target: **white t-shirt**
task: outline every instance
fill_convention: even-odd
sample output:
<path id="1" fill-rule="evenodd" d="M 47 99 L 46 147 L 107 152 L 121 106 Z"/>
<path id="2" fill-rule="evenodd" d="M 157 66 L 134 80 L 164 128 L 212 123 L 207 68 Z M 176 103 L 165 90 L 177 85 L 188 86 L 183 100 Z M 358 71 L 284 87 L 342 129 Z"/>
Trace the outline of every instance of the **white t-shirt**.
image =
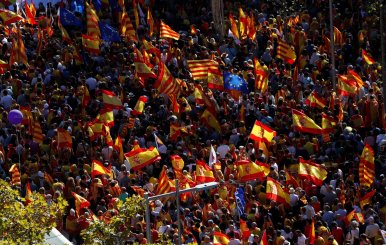
<path id="1" fill-rule="evenodd" d="M 217 149 L 218 154 L 219 152 L 220 158 L 225 158 L 225 155 L 230 151 L 230 147 L 227 145 L 221 144 L 223 145 L 220 145 Z"/>

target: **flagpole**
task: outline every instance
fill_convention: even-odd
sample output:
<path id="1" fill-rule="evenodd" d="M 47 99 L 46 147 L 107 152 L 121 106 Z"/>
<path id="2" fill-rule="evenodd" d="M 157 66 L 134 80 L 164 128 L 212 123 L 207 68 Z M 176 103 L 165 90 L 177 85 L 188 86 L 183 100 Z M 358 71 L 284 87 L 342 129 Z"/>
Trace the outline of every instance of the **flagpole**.
<path id="1" fill-rule="evenodd" d="M 383 94 L 384 110 L 386 110 L 386 102 L 385 104 L 386 96 L 386 70 L 385 51 L 385 41 L 384 22 L 384 14 L 383 9 L 385 5 L 384 5 L 382 0 L 380 0 L 380 24 L 381 44 L 381 58 L 382 72 L 383 90 Z M 378 126 L 382 126 L 384 125 L 380 125 Z"/>
<path id="2" fill-rule="evenodd" d="M 331 73 L 333 89 L 335 90 L 336 86 L 335 77 L 335 59 L 334 36 L 334 32 L 333 19 L 332 0 L 329 0 L 329 12 L 330 30 L 330 43 L 331 61 L 332 71 Z"/>

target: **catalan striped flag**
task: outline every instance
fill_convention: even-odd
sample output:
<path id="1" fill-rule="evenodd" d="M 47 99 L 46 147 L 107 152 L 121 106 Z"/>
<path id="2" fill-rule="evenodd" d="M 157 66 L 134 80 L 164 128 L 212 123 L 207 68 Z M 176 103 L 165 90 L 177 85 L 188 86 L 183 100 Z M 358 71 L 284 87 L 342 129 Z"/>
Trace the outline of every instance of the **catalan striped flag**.
<path id="1" fill-rule="evenodd" d="M 360 158 L 359 171 L 359 175 L 360 185 L 363 186 L 368 186 L 368 187 L 372 185 L 374 181 L 375 175 L 374 155 L 374 151 L 370 145 L 366 144 L 363 150 Z"/>
<path id="2" fill-rule="evenodd" d="M 137 76 L 138 76 L 144 79 L 153 78 L 157 78 L 157 77 L 153 71 L 151 69 L 145 62 L 145 60 L 140 51 L 136 48 L 134 50 L 134 55 L 135 55 L 134 59 L 134 63 L 136 71 Z"/>
<path id="3" fill-rule="evenodd" d="M 104 106 L 113 109 L 121 109 L 123 108 L 122 103 L 119 97 L 114 93 L 110 91 L 106 90 L 101 90 L 102 94 L 102 97 Z"/>
<path id="4" fill-rule="evenodd" d="M 3 23 L 5 26 L 10 24 L 13 23 L 20 21 L 24 19 L 23 17 L 17 14 L 16 13 L 6 9 L 0 9 L 0 18 L 2 19 Z"/>
<path id="5" fill-rule="evenodd" d="M 322 115 L 322 129 L 324 134 L 328 134 L 332 132 L 333 132 L 334 128 L 337 123 L 337 122 L 333 117 L 329 116 L 323 112 Z"/>
<path id="6" fill-rule="evenodd" d="M 327 103 L 324 98 L 322 98 L 314 89 L 310 94 L 305 101 L 305 104 L 311 107 L 317 107 L 322 109 L 327 106 Z"/>
<path id="7" fill-rule="evenodd" d="M 268 143 L 270 143 L 276 135 L 276 131 L 272 129 L 266 125 L 261 122 L 257 120 L 256 120 L 251 132 L 250 137 L 252 139 L 256 141 L 262 141 Z"/>
<path id="8" fill-rule="evenodd" d="M 32 135 L 33 137 L 33 141 L 37 143 L 41 144 L 43 143 L 43 139 L 44 139 L 40 123 L 37 121 L 34 122 L 34 123 Z"/>
<path id="9" fill-rule="evenodd" d="M 125 9 L 124 11 L 123 9 L 120 20 L 120 31 L 122 35 L 126 37 L 127 40 L 131 40 L 137 42 L 138 42 L 137 34 L 135 30 L 128 14 Z"/>
<path id="10" fill-rule="evenodd" d="M 215 178 L 213 172 L 207 164 L 199 160 L 196 160 L 196 181 L 200 183 L 204 183 L 211 182 L 215 181 Z"/>
<path id="11" fill-rule="evenodd" d="M 158 183 L 156 188 L 154 192 L 157 196 L 158 195 L 175 191 L 175 183 L 172 179 L 171 181 L 167 175 L 167 168 L 165 165 L 164 168 L 162 170 L 158 179 Z"/>
<path id="12" fill-rule="evenodd" d="M 157 48 L 150 43 L 152 42 L 148 42 L 145 38 L 144 40 L 143 38 L 142 43 L 144 46 L 145 50 L 149 53 L 156 55 L 154 56 L 160 57 L 161 53 L 161 51 Z"/>
<path id="13" fill-rule="evenodd" d="M 278 39 L 277 55 L 276 57 L 283 60 L 285 62 L 292 65 L 295 61 L 296 60 L 296 56 L 295 52 L 289 44 L 288 44 L 284 41 L 280 39 Z"/>
<path id="14" fill-rule="evenodd" d="M 139 26 L 140 21 L 139 23 L 139 15 L 137 6 L 137 2 L 136 0 L 132 0 L 133 13 L 136 26 L 137 30 Z"/>
<path id="15" fill-rule="evenodd" d="M 26 185 L 26 191 L 25 200 L 25 204 L 26 206 L 33 202 L 32 193 L 29 181 Z"/>
<path id="16" fill-rule="evenodd" d="M 226 235 L 220 232 L 215 231 L 213 234 L 213 245 L 228 245 L 230 241 L 230 238 Z"/>
<path id="17" fill-rule="evenodd" d="M 12 177 L 11 184 L 14 185 L 19 185 L 19 186 L 21 185 L 21 181 L 19 169 L 18 170 L 17 164 L 13 164 L 9 170 L 9 173 L 11 173 L 11 179 Z"/>
<path id="18" fill-rule="evenodd" d="M 82 42 L 84 50 L 85 50 L 91 54 L 93 54 L 98 55 L 100 52 L 100 46 L 99 48 L 100 43 L 100 39 L 97 37 L 90 36 L 83 34 L 82 35 Z"/>
<path id="19" fill-rule="evenodd" d="M 267 177 L 266 190 L 266 199 L 269 200 L 275 201 L 275 202 L 283 204 L 290 204 L 290 198 L 288 193 L 282 188 L 280 183 L 273 179 L 274 178 Z"/>
<path id="20" fill-rule="evenodd" d="M 322 128 L 316 124 L 313 120 L 304 114 L 304 113 L 294 109 L 292 111 L 293 121 L 293 125 L 294 129 L 300 132 L 302 132 L 314 134 L 322 134 Z"/>
<path id="21" fill-rule="evenodd" d="M 208 77 L 208 70 L 210 69 L 214 70 L 218 70 L 218 63 L 215 61 L 209 59 L 206 59 L 202 60 L 188 60 L 187 62 L 189 70 L 191 71 L 192 77 L 195 80 L 206 80 Z"/>
<path id="22" fill-rule="evenodd" d="M 344 75 L 338 75 L 338 81 L 337 92 L 342 96 L 349 96 L 356 95 L 358 91 L 357 89 L 357 85 L 355 80 L 352 80 L 348 79 L 348 77 Z"/>
<path id="23" fill-rule="evenodd" d="M 19 26 L 17 30 L 16 41 L 15 39 L 12 43 L 12 49 L 10 57 L 9 65 L 13 65 L 15 61 L 16 62 L 20 64 L 25 64 L 23 65 L 29 66 L 25 48 L 23 40 L 20 29 L 20 27 Z"/>
<path id="24" fill-rule="evenodd" d="M 299 176 L 308 180 L 318 186 L 324 185 L 323 184 L 323 182 L 327 177 L 328 172 L 327 171 L 324 167 L 319 164 L 315 163 L 310 160 L 304 160 L 303 158 L 299 158 L 299 170 L 298 174 Z"/>
<path id="25" fill-rule="evenodd" d="M 44 172 L 44 178 L 50 185 L 54 184 L 54 180 L 51 175 L 46 172 Z"/>
<path id="26" fill-rule="evenodd" d="M 241 182 L 245 182 L 255 180 L 257 179 L 263 181 L 267 175 L 264 168 L 249 160 L 240 160 L 235 163 L 235 165 L 237 168 L 238 174 L 238 178 Z"/>
<path id="27" fill-rule="evenodd" d="M 264 65 L 263 67 L 260 63 L 255 57 L 254 59 L 254 63 L 255 81 L 255 88 L 259 90 L 264 94 L 268 89 L 268 68 Z"/>
<path id="28" fill-rule="evenodd" d="M 178 33 L 171 29 L 171 27 L 167 25 L 162 21 L 161 20 L 160 27 L 160 38 L 170 38 L 175 40 L 179 40 L 180 36 Z"/>
<path id="29" fill-rule="evenodd" d="M 99 18 L 94 8 L 86 1 L 85 4 L 86 10 L 87 28 L 87 36 L 93 37 L 95 38 L 99 38 L 101 35 L 99 27 Z"/>
<path id="30" fill-rule="evenodd" d="M 159 72 L 158 77 L 153 86 L 161 93 L 166 94 L 168 95 L 173 94 L 177 97 L 178 97 L 181 91 L 181 85 L 180 80 L 174 78 L 168 69 L 163 62 L 158 63 L 159 68 Z"/>
<path id="31" fill-rule="evenodd" d="M 363 48 L 362 50 L 362 59 L 367 63 L 365 64 L 371 65 L 375 63 L 375 61 Z"/>

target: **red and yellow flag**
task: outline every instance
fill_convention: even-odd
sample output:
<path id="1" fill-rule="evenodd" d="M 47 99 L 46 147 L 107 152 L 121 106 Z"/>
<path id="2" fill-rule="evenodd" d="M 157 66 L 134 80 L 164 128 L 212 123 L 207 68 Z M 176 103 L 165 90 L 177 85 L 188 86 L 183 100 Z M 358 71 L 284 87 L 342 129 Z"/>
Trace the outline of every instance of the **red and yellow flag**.
<path id="1" fill-rule="evenodd" d="M 199 160 L 196 160 L 196 181 L 200 183 L 204 183 L 211 182 L 215 181 L 215 176 L 214 178 L 213 172 L 207 164 Z"/>
<path id="2" fill-rule="evenodd" d="M 264 65 L 265 66 L 261 66 L 260 62 L 255 58 L 254 59 L 254 65 L 255 81 L 255 85 L 256 89 L 260 90 L 263 95 L 268 89 L 268 68 Z"/>
<path id="3" fill-rule="evenodd" d="M 131 40 L 135 42 L 138 42 L 138 39 L 136 31 L 134 28 L 132 23 L 128 14 L 124 9 L 121 15 L 120 31 L 123 36 L 125 36 L 128 41 Z"/>
<path id="4" fill-rule="evenodd" d="M 135 149 L 129 152 L 124 154 L 124 155 L 126 159 L 130 164 L 132 170 L 136 171 L 157 161 L 161 160 L 161 157 L 156 147 L 150 147 L 149 149 L 143 148 L 141 148 Z"/>
<path id="5" fill-rule="evenodd" d="M 94 160 L 92 161 L 91 172 L 91 177 L 93 178 L 98 175 L 107 175 L 113 178 L 113 174 L 111 170 L 107 168 L 100 162 L 96 160 Z"/>
<path id="6" fill-rule="evenodd" d="M 339 45 L 342 46 L 343 44 L 343 36 L 341 32 L 338 28 L 334 26 L 334 43 L 335 45 Z"/>
<path id="7" fill-rule="evenodd" d="M 89 123 L 88 124 L 88 129 L 87 127 L 88 135 L 91 141 L 94 141 L 101 136 L 104 136 L 105 134 L 104 127 L 104 123 L 99 120 L 100 119 L 95 119 L 95 120 Z"/>
<path id="8" fill-rule="evenodd" d="M 314 134 L 322 134 L 322 128 L 316 124 L 313 120 L 304 114 L 304 113 L 294 109 L 292 111 L 293 119 L 293 123 L 294 129 L 300 132 L 302 132 Z"/>
<path id="9" fill-rule="evenodd" d="M 256 120 L 251 132 L 250 137 L 252 139 L 260 142 L 261 141 L 268 143 L 270 143 L 276 135 L 276 131 L 272 129 L 266 125 L 261 122 L 257 120 Z"/>
<path id="10" fill-rule="evenodd" d="M 323 112 L 322 113 L 322 126 L 323 134 L 328 134 L 334 131 L 334 128 L 336 124 L 337 126 L 337 122 L 333 117 L 329 116 Z"/>
<path id="11" fill-rule="evenodd" d="M 162 170 L 158 179 L 158 183 L 154 193 L 158 195 L 175 191 L 175 183 L 172 179 L 171 181 L 167 175 L 167 167 L 164 167 Z"/>
<path id="12" fill-rule="evenodd" d="M 181 179 L 182 175 L 182 171 L 184 166 L 184 160 L 178 155 L 172 155 L 171 157 L 170 155 L 171 164 L 172 162 L 173 169 L 175 173 L 177 178 L 180 179 Z"/>
<path id="13" fill-rule="evenodd" d="M 315 163 L 310 160 L 307 161 L 300 157 L 299 160 L 299 168 L 298 173 L 299 177 L 302 177 L 310 181 L 316 185 L 319 186 L 323 185 L 323 182 L 327 177 L 328 172 L 327 171 L 322 165 Z"/>
<path id="14" fill-rule="evenodd" d="M 106 108 L 115 109 L 121 109 L 123 108 L 122 103 L 119 97 L 115 95 L 116 94 L 112 92 L 107 90 L 101 90 L 102 94 L 102 97 L 104 105 Z"/>
<path id="15" fill-rule="evenodd" d="M 209 89 L 214 89 L 222 91 L 224 90 L 224 86 L 223 75 L 219 69 L 218 70 L 218 66 L 216 69 L 209 68 L 208 71 L 208 75 L 207 79 L 208 81 L 208 85 L 207 85 Z"/>
<path id="16" fill-rule="evenodd" d="M 267 177 L 266 192 L 266 199 L 274 201 L 278 203 L 287 204 L 289 205 L 290 203 L 290 198 L 288 193 L 281 187 L 280 183 L 273 179 L 269 177 Z"/>
<path id="17" fill-rule="evenodd" d="M 202 60 L 189 60 L 187 61 L 188 67 L 191 72 L 192 78 L 195 80 L 206 80 L 208 77 L 208 70 L 210 69 L 214 70 L 218 70 L 218 63 L 215 61 L 209 59 L 206 59 Z"/>
<path id="18" fill-rule="evenodd" d="M 314 244 L 315 242 L 316 237 L 315 232 L 315 223 L 314 219 L 312 219 L 310 231 L 308 236 L 309 238 L 309 244 Z"/>
<path id="19" fill-rule="evenodd" d="M 13 164 L 9 170 L 9 173 L 11 173 L 11 179 L 12 177 L 11 184 L 14 185 L 19 185 L 20 187 L 21 183 L 20 173 L 18 169 L 17 164 Z"/>
<path id="20" fill-rule="evenodd" d="M 299 184 L 297 180 L 286 170 L 285 172 L 286 176 L 286 185 L 292 185 L 294 189 L 295 188 L 299 187 Z"/>
<path id="21" fill-rule="evenodd" d="M 295 61 L 296 60 L 296 56 L 295 52 L 289 44 L 288 44 L 284 41 L 280 39 L 278 41 L 277 54 L 277 58 L 281 59 L 285 62 L 292 65 Z"/>
<path id="22" fill-rule="evenodd" d="M 14 63 L 15 62 L 26 65 L 27 67 L 29 66 L 25 48 L 23 39 L 21 34 L 20 27 L 18 27 L 16 35 L 16 40 L 14 39 L 12 43 L 12 50 L 10 56 L 9 65 L 13 65 Z"/>
<path id="23" fill-rule="evenodd" d="M 94 8 L 86 1 L 85 3 L 86 11 L 87 29 L 87 36 L 91 37 L 98 40 L 98 39 L 100 36 L 99 22 L 99 18 Z M 99 44 L 98 46 L 98 51 L 99 49 Z"/>
<path id="24" fill-rule="evenodd" d="M 362 59 L 369 65 L 371 65 L 375 63 L 375 60 L 369 55 L 368 54 L 363 48 L 362 51 Z"/>
<path id="25" fill-rule="evenodd" d="M 148 8 L 147 15 L 147 22 L 149 26 L 149 36 L 151 37 L 153 35 L 154 31 L 154 22 L 151 12 L 150 8 Z"/>
<path id="26" fill-rule="evenodd" d="M 249 28 L 248 27 L 248 19 L 242 8 L 240 6 L 239 11 L 239 26 L 240 34 L 241 38 L 246 38 L 248 33 Z"/>
<path id="27" fill-rule="evenodd" d="M 114 117 L 113 110 L 109 108 L 104 108 L 106 107 L 102 108 L 96 118 L 99 119 L 100 122 L 103 123 L 109 127 L 115 126 L 114 125 Z"/>
<path id="28" fill-rule="evenodd" d="M 58 149 L 68 148 L 72 148 L 72 138 L 69 132 L 66 130 L 62 128 L 58 128 L 57 131 Z"/>
<path id="29" fill-rule="evenodd" d="M 136 71 L 137 76 L 144 79 L 153 78 L 157 78 L 157 77 L 153 71 L 151 69 L 146 63 L 144 58 L 141 53 L 136 47 L 134 50 L 135 57 L 134 58 L 134 63 Z"/>
<path id="30" fill-rule="evenodd" d="M 263 181 L 267 175 L 264 167 L 260 166 L 253 162 L 249 160 L 241 160 L 234 163 L 237 168 L 238 174 L 238 178 L 241 182 L 245 182 L 253 180 L 258 179 Z"/>
<path id="31" fill-rule="evenodd" d="M 135 116 L 137 116 L 142 114 L 145 107 L 145 102 L 146 104 L 148 100 L 147 96 L 140 96 L 135 106 L 133 111 L 131 113 Z"/>
<path id="32" fill-rule="evenodd" d="M 230 29 L 232 33 L 234 36 L 235 37 L 238 39 L 240 39 L 239 31 L 237 27 L 236 20 L 235 22 L 234 17 L 232 13 L 230 13 L 229 16 L 230 25 Z"/>
<path id="33" fill-rule="evenodd" d="M 360 158 L 359 171 L 359 175 L 360 185 L 362 186 L 366 186 L 370 187 L 373 184 L 375 176 L 374 154 L 374 151 L 370 145 L 366 144 L 362 152 L 362 154 Z"/>
<path id="34" fill-rule="evenodd" d="M 85 198 L 81 196 L 74 192 L 71 192 L 71 193 L 75 200 L 75 202 L 76 212 L 79 216 L 80 214 L 81 209 L 86 208 L 88 208 L 90 206 L 90 202 Z"/>
<path id="35" fill-rule="evenodd" d="M 255 40 L 256 34 L 256 30 L 254 18 L 253 12 L 252 11 L 248 17 L 247 16 L 248 22 L 248 32 L 247 34 L 250 39 Z"/>
<path id="36" fill-rule="evenodd" d="M 323 108 L 327 106 L 327 104 L 326 100 L 322 98 L 322 97 L 318 95 L 318 94 L 315 90 L 313 91 L 312 91 L 310 95 L 309 95 L 305 101 L 305 104 L 311 107 L 314 107 Z"/>
<path id="37" fill-rule="evenodd" d="M 260 245 L 269 245 L 267 236 L 266 231 L 267 230 L 264 230 L 260 243 Z"/>
<path id="38" fill-rule="evenodd" d="M 230 241 L 230 238 L 226 235 L 220 232 L 215 231 L 213 234 L 213 245 L 228 245 Z"/>
<path id="39" fill-rule="evenodd" d="M 41 127 L 39 122 L 35 120 L 32 134 L 33 138 L 33 141 L 37 143 L 41 144 L 43 143 L 43 139 L 44 139 Z"/>
<path id="40" fill-rule="evenodd" d="M 168 69 L 163 62 L 158 63 L 159 69 L 158 77 L 153 86 L 155 88 L 161 93 L 169 95 L 172 94 L 176 95 L 178 97 L 181 91 L 181 85 L 179 80 L 174 78 Z"/>
<path id="41" fill-rule="evenodd" d="M 12 23 L 19 22 L 17 21 L 23 20 L 23 17 L 17 14 L 16 13 L 6 9 L 0 9 L 0 18 L 2 19 L 3 23 L 4 26 L 8 25 Z"/>
<path id="42" fill-rule="evenodd" d="M 179 34 L 173 30 L 172 29 L 171 27 L 167 25 L 162 21 L 161 20 L 160 27 L 160 38 L 170 38 L 175 40 L 179 40 L 180 36 L 180 34 Z"/>
<path id="43" fill-rule="evenodd" d="M 100 39 L 95 37 L 82 34 L 82 42 L 84 50 L 85 50 L 91 54 L 93 54 L 98 55 L 100 51 L 99 44 L 100 46 Z"/>
<path id="44" fill-rule="evenodd" d="M 377 190 L 373 190 L 369 192 L 364 195 L 360 200 L 360 207 L 363 209 L 365 205 L 370 204 L 372 200 L 372 197 L 375 195 L 376 191 Z"/>
<path id="45" fill-rule="evenodd" d="M 115 140 L 113 147 L 117 152 L 118 150 L 119 156 L 119 161 L 122 162 L 123 162 L 124 158 L 123 146 L 121 136 L 120 138 L 119 134 Z"/>
<path id="46" fill-rule="evenodd" d="M 356 95 L 358 91 L 357 90 L 357 85 L 355 80 L 352 80 L 348 79 L 348 77 L 344 75 L 338 75 L 338 80 L 337 93 L 338 93 L 343 96 L 349 96 Z"/>
<path id="47" fill-rule="evenodd" d="M 26 206 L 32 202 L 33 202 L 32 193 L 29 181 L 26 185 L 26 191 L 25 200 L 25 204 Z"/>
<path id="48" fill-rule="evenodd" d="M 202 122 L 206 124 L 208 126 L 214 129 L 218 132 L 221 132 L 221 127 L 219 121 L 218 122 L 217 118 L 211 110 L 207 109 L 202 113 L 202 114 L 200 118 Z"/>
<path id="49" fill-rule="evenodd" d="M 244 221 L 244 220 L 240 218 L 240 229 L 243 240 L 244 239 L 250 238 L 249 237 L 251 234 L 251 232 L 247 225 L 246 221 Z"/>
<path id="50" fill-rule="evenodd" d="M 349 80 L 354 80 L 356 83 L 358 88 L 361 88 L 364 84 L 363 80 L 362 79 L 354 70 L 350 69 L 348 70 L 348 74 L 347 76 Z"/>
<path id="51" fill-rule="evenodd" d="M 27 18 L 27 23 L 31 25 L 35 25 L 37 24 L 35 20 L 35 17 L 32 11 L 31 12 L 31 8 L 28 4 L 26 0 L 25 2 L 25 14 Z"/>

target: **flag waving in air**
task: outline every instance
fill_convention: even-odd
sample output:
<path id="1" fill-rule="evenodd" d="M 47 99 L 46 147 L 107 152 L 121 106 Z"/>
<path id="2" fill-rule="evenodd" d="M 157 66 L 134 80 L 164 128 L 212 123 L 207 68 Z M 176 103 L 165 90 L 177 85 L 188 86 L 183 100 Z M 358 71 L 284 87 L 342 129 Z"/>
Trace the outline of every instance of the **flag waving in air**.
<path id="1" fill-rule="evenodd" d="M 257 120 L 256 120 L 251 132 L 250 137 L 252 139 L 256 141 L 262 141 L 268 143 L 270 143 L 276 135 L 276 131 L 270 128 L 266 125 Z"/>
<path id="2" fill-rule="evenodd" d="M 167 25 L 162 21 L 161 20 L 160 33 L 160 38 L 170 38 L 175 40 L 179 40 L 180 36 L 178 33 L 173 30 L 172 29 L 171 27 Z"/>
<path id="3" fill-rule="evenodd" d="M 290 204 L 290 198 L 288 193 L 281 187 L 280 183 L 273 179 L 269 177 L 267 177 L 266 190 L 266 199 L 269 200 L 276 201 L 274 202 L 285 204 Z"/>
<path id="4" fill-rule="evenodd" d="M 293 123 L 294 129 L 300 132 L 302 132 L 314 134 L 322 134 L 322 128 L 316 124 L 313 120 L 304 114 L 304 113 L 294 109 L 292 111 L 293 119 Z"/>
<path id="5" fill-rule="evenodd" d="M 316 185 L 319 186 L 323 185 L 323 182 L 327 177 L 328 172 L 327 171 L 324 167 L 309 160 L 307 161 L 302 158 L 299 158 L 299 170 L 298 175 L 303 178 L 307 179 Z"/>

